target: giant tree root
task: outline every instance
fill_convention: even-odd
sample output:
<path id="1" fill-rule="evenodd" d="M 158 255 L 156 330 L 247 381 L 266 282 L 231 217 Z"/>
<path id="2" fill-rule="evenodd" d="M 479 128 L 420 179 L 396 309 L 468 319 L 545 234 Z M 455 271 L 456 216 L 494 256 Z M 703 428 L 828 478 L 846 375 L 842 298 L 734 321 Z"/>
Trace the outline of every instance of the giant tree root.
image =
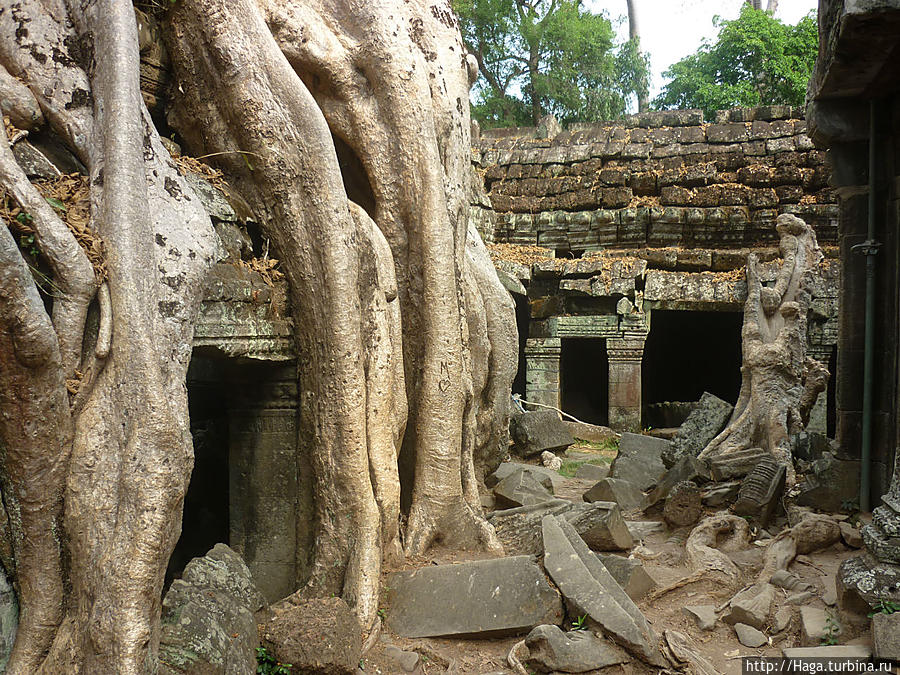
<path id="1" fill-rule="evenodd" d="M 721 513 L 705 519 L 698 524 L 691 533 L 685 545 L 685 552 L 688 565 L 697 571 L 704 571 L 709 575 L 731 586 L 737 585 L 740 579 L 740 573 L 736 565 L 719 549 L 735 551 L 746 548 L 749 543 L 749 526 L 745 519 L 729 514 Z"/>

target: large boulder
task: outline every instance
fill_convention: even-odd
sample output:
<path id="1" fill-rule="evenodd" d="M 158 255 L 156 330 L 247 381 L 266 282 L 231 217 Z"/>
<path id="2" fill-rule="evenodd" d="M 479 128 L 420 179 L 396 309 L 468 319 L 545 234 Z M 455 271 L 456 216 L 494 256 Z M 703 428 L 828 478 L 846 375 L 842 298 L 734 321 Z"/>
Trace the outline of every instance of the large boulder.
<path id="1" fill-rule="evenodd" d="M 224 544 L 215 545 L 206 555 L 188 562 L 181 579 L 174 581 L 163 599 L 159 656 L 162 673 L 198 675 L 244 675 L 256 670 L 255 650 L 258 645 L 257 626 L 253 615 L 266 604 L 263 597 L 254 584 L 247 566 L 237 554 Z"/>
<path id="2" fill-rule="evenodd" d="M 704 392 L 697 406 L 692 410 L 678 430 L 672 440 L 671 445 L 664 453 L 662 459 L 667 467 L 671 467 L 680 459 L 685 456 L 696 457 L 719 433 L 726 425 L 733 411 L 732 405 L 710 393 Z"/>
<path id="3" fill-rule="evenodd" d="M 576 630 L 565 633 L 556 625 L 541 625 L 534 628 L 525 639 L 525 644 L 530 652 L 526 664 L 540 673 L 560 672 L 565 673 L 583 673 L 630 661 L 630 657 L 590 631 Z"/>
<path id="4" fill-rule="evenodd" d="M 586 616 L 589 625 L 599 629 L 617 643 L 642 660 L 652 665 L 664 666 L 663 660 L 657 646 L 657 636 L 633 601 L 616 581 L 597 556 L 592 552 L 570 524 L 562 517 L 549 515 L 543 518 L 544 566 L 564 597 L 572 615 Z"/>
<path id="5" fill-rule="evenodd" d="M 534 471 L 518 470 L 509 475 L 498 483 L 493 489 L 496 505 L 501 508 L 514 508 L 522 506 L 537 504 L 553 499 L 553 491 L 552 481 L 544 475 L 539 479 Z"/>
<path id="6" fill-rule="evenodd" d="M 510 423 L 510 433 L 517 453 L 525 458 L 537 455 L 544 451 L 561 451 L 574 443 L 574 439 L 564 426 L 557 412 L 550 410 L 541 410 L 530 412 L 520 413 L 513 416 Z"/>
<path id="7" fill-rule="evenodd" d="M 362 630 L 356 616 L 342 598 L 299 599 L 293 595 L 272 607 L 263 631 L 263 644 L 279 662 L 292 665 L 294 672 L 321 675 L 352 675 L 356 673 L 362 648 Z"/>
<path id="8" fill-rule="evenodd" d="M 389 578 L 390 596 L 389 626 L 396 634 L 406 637 L 477 636 L 486 637 L 509 635 L 526 632 L 540 624 L 559 624 L 563 618 L 561 599 L 530 555 L 426 567 L 415 570 L 395 573 Z"/>
<path id="9" fill-rule="evenodd" d="M 645 491 L 655 485 L 666 472 L 666 468 L 662 460 L 662 454 L 667 451 L 670 446 L 670 441 L 649 436 L 631 433 L 623 433 L 619 444 L 618 453 L 612 464 L 610 477 L 625 480 L 635 485 L 640 491 Z"/>
<path id="10" fill-rule="evenodd" d="M 619 505 L 622 510 L 629 511 L 641 509 L 644 499 L 644 495 L 638 488 L 628 481 L 614 478 L 603 478 L 582 495 L 584 502 L 596 502 L 600 501 L 613 502 Z"/>

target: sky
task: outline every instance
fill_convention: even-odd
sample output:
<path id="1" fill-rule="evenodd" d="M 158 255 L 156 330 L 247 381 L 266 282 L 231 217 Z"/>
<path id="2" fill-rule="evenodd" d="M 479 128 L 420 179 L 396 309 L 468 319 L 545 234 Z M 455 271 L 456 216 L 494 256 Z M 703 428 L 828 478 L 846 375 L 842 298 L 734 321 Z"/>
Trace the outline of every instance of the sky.
<path id="1" fill-rule="evenodd" d="M 665 82 L 662 73 L 672 64 L 697 50 L 704 38 L 713 41 L 718 31 L 713 24 L 713 17 L 717 15 L 730 20 L 738 17 L 743 0 L 638 0 L 637 9 L 642 49 L 650 54 L 651 68 L 651 99 L 657 95 Z M 586 5 L 594 12 L 605 11 L 615 24 L 617 19 L 622 18 L 618 25 L 620 40 L 627 39 L 628 29 L 626 0 L 586 0 Z M 776 18 L 793 25 L 811 10 L 817 8 L 818 0 L 779 0 Z"/>

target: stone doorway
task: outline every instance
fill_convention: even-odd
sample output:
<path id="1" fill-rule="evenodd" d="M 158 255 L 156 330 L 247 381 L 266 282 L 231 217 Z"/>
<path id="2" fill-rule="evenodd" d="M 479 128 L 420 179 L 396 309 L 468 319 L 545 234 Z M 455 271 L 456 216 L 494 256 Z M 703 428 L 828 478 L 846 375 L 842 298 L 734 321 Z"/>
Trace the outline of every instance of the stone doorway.
<path id="1" fill-rule="evenodd" d="M 609 422 L 609 364 L 605 338 L 567 338 L 561 340 L 560 389 L 562 409 L 583 422 L 607 426 Z"/>

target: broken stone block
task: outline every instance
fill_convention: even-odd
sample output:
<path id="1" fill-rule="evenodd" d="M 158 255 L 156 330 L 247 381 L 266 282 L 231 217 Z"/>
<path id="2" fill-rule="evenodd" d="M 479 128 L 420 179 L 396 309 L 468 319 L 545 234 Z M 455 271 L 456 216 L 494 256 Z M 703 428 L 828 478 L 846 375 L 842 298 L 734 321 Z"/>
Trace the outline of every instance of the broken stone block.
<path id="1" fill-rule="evenodd" d="M 400 667 L 402 671 L 411 673 L 416 672 L 422 673 L 420 666 L 420 656 L 417 652 L 405 651 L 394 645 L 388 645 L 385 649 L 385 655 L 396 663 Z"/>
<path id="2" fill-rule="evenodd" d="M 895 661 L 900 661 L 900 613 L 885 614 L 877 613 L 872 616 L 872 633 L 875 656 L 880 659 L 889 659 Z"/>
<path id="3" fill-rule="evenodd" d="M 863 541 L 859 530 L 847 522 L 841 521 L 839 524 L 842 539 L 848 547 L 859 549 L 863 547 Z"/>
<path id="4" fill-rule="evenodd" d="M 387 623 L 396 634 L 406 637 L 477 636 L 489 637 L 508 635 L 524 632 L 543 623 L 559 624 L 563 618 L 561 600 L 545 578 L 540 568 L 529 555 L 426 567 L 415 570 L 395 573 L 390 578 L 391 609 Z"/>
<path id="5" fill-rule="evenodd" d="M 702 494 L 700 488 L 691 481 L 683 481 L 673 487 L 666 499 L 663 511 L 663 517 L 668 524 L 674 527 L 684 527 L 695 524 L 702 514 Z"/>
<path id="6" fill-rule="evenodd" d="M 611 478 L 603 478 L 583 494 L 583 501 L 588 502 L 595 502 L 600 501 L 617 503 L 623 510 L 628 511 L 639 509 L 643 503 L 644 495 L 636 486 L 626 480 Z"/>
<path id="7" fill-rule="evenodd" d="M 712 394 L 704 392 L 698 404 L 689 414 L 672 440 L 671 446 L 666 450 L 662 457 L 663 461 L 667 467 L 671 467 L 684 456 L 696 457 L 719 433 L 726 425 L 733 411 L 733 406 Z"/>
<path id="8" fill-rule="evenodd" d="M 706 488 L 703 493 L 703 504 L 712 507 L 722 506 L 732 502 L 737 498 L 741 483 L 738 482 L 723 483 L 715 484 Z"/>
<path id="9" fill-rule="evenodd" d="M 539 480 L 533 472 L 522 470 L 518 470 L 500 481 L 493 489 L 497 506 L 501 508 L 511 508 L 542 503 L 553 498 L 552 483 L 549 478 L 543 477 Z"/>
<path id="10" fill-rule="evenodd" d="M 814 607 L 804 606 L 800 608 L 801 636 L 801 645 L 806 646 L 814 646 L 819 645 L 828 640 L 835 639 L 841 634 L 841 627 L 837 620 L 822 609 Z"/>
<path id="11" fill-rule="evenodd" d="M 703 605 L 701 606 L 686 606 L 682 608 L 682 612 L 687 616 L 693 619 L 699 628 L 704 631 L 714 631 L 717 620 L 716 609 L 714 605 Z"/>
<path id="12" fill-rule="evenodd" d="M 618 453 L 612 464 L 610 475 L 615 478 L 629 481 L 636 486 L 639 490 L 644 491 L 655 485 L 665 472 L 666 468 L 661 459 L 662 453 L 669 447 L 670 441 L 643 435 L 631 433 L 623 433 L 619 445 Z"/>
<path id="13" fill-rule="evenodd" d="M 625 591 L 632 600 L 637 601 L 657 587 L 657 583 L 645 569 L 641 560 L 633 558 L 628 558 L 612 554 L 598 554 L 604 565 L 616 581 Z"/>
<path id="14" fill-rule="evenodd" d="M 728 454 L 707 458 L 713 480 L 719 482 L 744 477 L 762 460 L 772 455 L 760 448 L 749 448 Z"/>
<path id="15" fill-rule="evenodd" d="M 888 600 L 900 603 L 900 566 L 880 562 L 867 554 L 844 560 L 839 567 L 836 577 L 836 588 L 839 606 L 843 616 L 855 619 L 855 623 L 868 624 L 867 614 L 875 607 L 879 600 Z"/>
<path id="16" fill-rule="evenodd" d="M 534 628 L 524 640 L 529 652 L 529 657 L 525 664 L 541 673 L 560 671 L 566 673 L 581 673 L 631 661 L 630 657 L 590 631 L 577 630 L 564 633 L 557 625 L 541 625 Z"/>
<path id="17" fill-rule="evenodd" d="M 618 433 L 606 426 L 595 425 L 573 421 L 563 420 L 562 423 L 564 427 L 574 438 L 579 439 L 593 443 L 608 443 L 616 440 L 620 437 Z"/>
<path id="18" fill-rule="evenodd" d="M 634 540 L 645 540 L 650 534 L 659 533 L 663 533 L 666 529 L 663 523 L 656 521 L 627 521 L 626 524 L 629 531 Z"/>
<path id="19" fill-rule="evenodd" d="M 686 456 L 679 459 L 677 463 L 668 470 L 658 483 L 648 494 L 645 500 L 644 509 L 648 508 L 666 498 L 674 486 L 683 481 L 692 481 L 698 484 L 706 482 L 710 479 L 709 469 L 706 462 L 691 456 Z"/>
<path id="20" fill-rule="evenodd" d="M 760 461 L 746 477 L 742 483 L 737 499 L 731 509 L 738 515 L 751 517 L 758 526 L 763 528 L 767 525 L 779 503 L 785 487 L 786 475 L 786 467 L 770 456 Z"/>
<path id="21" fill-rule="evenodd" d="M 555 454 L 549 451 L 543 451 L 541 454 L 541 461 L 542 465 L 553 471 L 559 471 L 562 466 L 562 459 Z"/>
<path id="22" fill-rule="evenodd" d="M 575 478 L 581 479 L 598 481 L 608 477 L 609 475 L 610 468 L 608 464 L 603 464 L 601 465 L 589 463 L 584 463 L 579 466 L 575 473 Z"/>
<path id="23" fill-rule="evenodd" d="M 355 615 L 342 598 L 321 598 L 302 600 L 292 596 L 272 607 L 272 617 L 266 622 L 263 634 L 263 644 L 278 661 L 291 664 L 297 672 L 328 673 L 332 675 L 355 675 L 362 647 L 362 630 Z"/>
<path id="24" fill-rule="evenodd" d="M 544 451 L 562 451 L 574 442 L 573 438 L 563 425 L 557 413 L 551 410 L 540 410 L 513 415 L 510 422 L 510 434 L 515 446 L 515 450 L 520 456 L 527 457 L 538 455 Z"/>
<path id="25" fill-rule="evenodd" d="M 733 597 L 728 608 L 721 618 L 726 623 L 734 625 L 740 623 L 762 630 L 768 623 L 768 619 L 775 599 L 775 589 L 773 585 L 766 583 L 764 584 L 756 584 L 740 592 Z"/>
<path id="26" fill-rule="evenodd" d="M 786 605 L 801 605 L 816 597 L 814 592 L 810 591 L 805 591 L 790 595 L 784 601 Z"/>
<path id="27" fill-rule="evenodd" d="M 792 457 L 810 462 L 816 461 L 822 457 L 825 452 L 830 452 L 832 448 L 832 441 L 824 434 L 814 432 L 804 431 L 793 435 L 790 439 Z"/>
<path id="28" fill-rule="evenodd" d="M 822 511 L 831 512 L 838 512 L 857 502 L 859 493 L 859 461 L 837 459 L 832 453 L 826 453 L 812 465 L 812 473 L 801 486 L 801 491 L 796 500 L 797 505 L 814 507 Z"/>
<path id="29" fill-rule="evenodd" d="M 739 641 L 745 646 L 752 648 L 758 648 L 768 643 L 768 639 L 764 634 L 754 627 L 741 623 L 734 624 L 734 629 Z"/>
<path id="30" fill-rule="evenodd" d="M 793 616 L 792 607 L 786 606 L 778 609 L 775 614 L 773 626 L 775 633 L 779 633 L 787 629 L 789 626 Z"/>
<path id="31" fill-rule="evenodd" d="M 486 487 L 491 488 L 508 476 L 517 471 L 521 470 L 530 472 L 535 475 L 538 482 L 543 482 L 544 478 L 550 479 L 554 492 L 564 484 L 565 478 L 557 472 L 545 467 L 517 462 L 502 462 L 493 473 L 486 476 L 485 481 Z"/>
<path id="32" fill-rule="evenodd" d="M 629 549 L 634 542 L 620 508 L 613 502 L 576 503 L 566 500 L 557 499 L 547 503 L 488 513 L 488 520 L 493 526 L 507 553 L 539 555 L 543 550 L 541 521 L 546 514 L 561 515 L 570 523 L 594 551 L 614 551 Z"/>
<path id="33" fill-rule="evenodd" d="M 770 583 L 787 590 L 798 592 L 812 591 L 815 587 L 811 584 L 802 580 L 795 574 L 785 569 L 780 569 L 775 572 L 770 579 Z"/>
<path id="34" fill-rule="evenodd" d="M 173 581 L 163 600 L 159 657 L 161 663 L 175 673 L 217 672 L 226 675 L 241 675 L 255 669 L 255 649 L 259 644 L 254 613 L 264 606 L 265 601 L 253 582 L 250 572 L 243 560 L 226 545 L 221 543 L 215 545 L 205 556 L 195 558 L 188 563 L 181 578 Z"/>
<path id="35" fill-rule="evenodd" d="M 590 550 L 570 524 L 558 516 L 545 516 L 542 522 L 544 549 L 544 567 L 562 593 L 573 615 L 586 615 L 590 623 L 598 627 L 616 642 L 647 663 L 660 666 L 664 665 L 657 647 L 657 637 L 638 608 L 618 584 L 600 560 Z"/>

